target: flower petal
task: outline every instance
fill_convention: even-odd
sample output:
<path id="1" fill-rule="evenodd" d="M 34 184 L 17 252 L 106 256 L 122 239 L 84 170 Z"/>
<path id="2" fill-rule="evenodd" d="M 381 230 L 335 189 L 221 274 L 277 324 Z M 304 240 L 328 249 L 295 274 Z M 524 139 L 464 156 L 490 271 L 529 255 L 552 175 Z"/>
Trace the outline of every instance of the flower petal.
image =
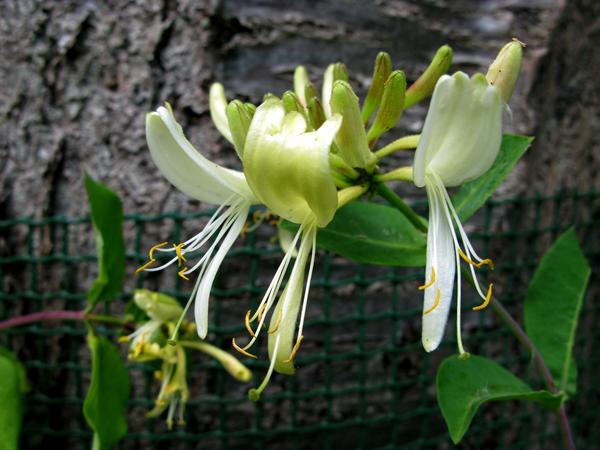
<path id="1" fill-rule="evenodd" d="M 191 144 L 184 135 L 180 126 L 176 121 L 168 104 L 167 108 L 161 107 L 155 112 L 148 114 L 146 120 L 146 135 L 152 158 L 154 162 L 164 177 L 172 184 L 190 197 L 209 203 L 218 205 L 231 202 L 233 196 L 241 196 L 251 201 L 256 200 L 246 181 L 243 173 L 222 167 L 210 161 L 201 155 Z"/>
<path id="2" fill-rule="evenodd" d="M 197 291 L 194 308 L 194 313 L 198 335 L 202 340 L 206 337 L 208 330 L 208 316 L 209 302 L 212 285 L 218 270 L 225 257 L 233 245 L 240 233 L 246 221 L 250 205 L 249 204 L 241 206 L 236 218 L 219 247 L 218 251 L 209 263 L 205 272 L 201 274 L 202 278 Z"/>
<path id="3" fill-rule="evenodd" d="M 331 221 L 337 207 L 337 193 L 335 185 L 330 175 L 329 150 L 341 123 L 341 117 L 337 115 L 331 117 L 316 131 L 306 132 L 306 122 L 300 113 L 292 112 L 286 115 L 281 101 L 277 99 L 269 99 L 258 108 L 252 121 L 247 137 L 244 152 L 244 170 L 249 184 L 259 199 L 275 213 L 286 219 L 296 223 L 302 223 L 312 216 L 321 228 Z"/>
<path id="4" fill-rule="evenodd" d="M 477 74 L 470 78 L 462 72 L 458 72 L 451 76 L 442 76 L 437 82 L 415 156 L 413 176 L 415 184 L 419 187 L 424 186 L 427 172 L 431 171 L 437 174 L 446 186 L 456 186 L 480 176 L 490 168 L 497 156 L 500 146 L 502 134 L 502 100 L 498 91 L 494 86 L 489 85 L 483 75 Z"/>
<path id="5" fill-rule="evenodd" d="M 433 267 L 435 271 L 435 282 L 432 286 L 425 289 L 424 302 L 424 311 L 422 329 L 422 343 L 427 353 L 435 350 L 439 345 L 443 336 L 450 309 L 454 287 L 456 265 L 454 245 L 451 226 L 448 221 L 444 212 L 444 198 L 434 184 L 427 183 L 427 189 L 430 210 L 429 219 L 426 273 L 427 278 L 431 276 Z M 439 291 L 438 305 L 434 308 Z"/>
<path id="6" fill-rule="evenodd" d="M 212 120 L 218 130 L 226 140 L 233 144 L 233 140 L 226 113 L 226 110 L 228 103 L 224 94 L 223 86 L 219 83 L 213 83 L 210 88 L 209 97 L 209 107 Z"/>

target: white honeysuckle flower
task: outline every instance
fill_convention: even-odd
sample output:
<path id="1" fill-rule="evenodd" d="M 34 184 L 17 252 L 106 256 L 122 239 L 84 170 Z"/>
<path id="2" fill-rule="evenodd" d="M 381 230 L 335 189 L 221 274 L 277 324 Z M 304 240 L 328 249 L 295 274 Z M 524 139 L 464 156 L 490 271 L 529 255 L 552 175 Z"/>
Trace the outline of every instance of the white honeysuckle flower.
<path id="1" fill-rule="evenodd" d="M 226 109 L 228 104 L 227 100 L 224 94 L 224 87 L 219 83 L 213 83 L 210 88 L 209 97 L 209 106 L 211 118 L 217 129 L 226 140 L 233 144 L 233 141 L 226 113 Z"/>
<path id="2" fill-rule="evenodd" d="M 156 112 L 148 113 L 146 121 L 146 135 L 152 159 L 164 177 L 178 189 L 193 198 L 219 207 L 201 232 L 185 241 L 168 248 L 166 242 L 153 246 L 149 253 L 150 261 L 137 270 L 150 272 L 161 270 L 176 263 L 182 267 L 178 274 L 186 280 L 192 272 L 199 271 L 198 277 L 189 301 L 180 320 L 180 323 L 192 300 L 195 300 L 195 317 L 198 333 L 201 338 L 206 338 L 208 326 L 208 307 L 211 287 L 219 267 L 245 225 L 250 206 L 257 201 L 242 172 L 224 168 L 208 160 L 192 146 L 183 133 L 181 126 L 176 122 L 171 108 L 167 103 L 166 107 L 159 107 Z M 154 255 L 155 251 L 172 253 L 173 257 L 160 266 L 151 267 L 155 260 Z M 185 254 L 197 251 L 204 248 L 204 255 L 190 267 L 184 265 L 187 261 Z M 219 104 L 217 117 L 221 116 L 221 100 L 214 100 Z M 215 122 L 218 126 L 221 119 L 217 118 Z M 213 94 L 211 89 L 211 106 Z"/>
<path id="3" fill-rule="evenodd" d="M 474 268 L 486 264 L 492 266 L 491 260 L 480 258 L 474 250 L 463 228 L 445 187 L 458 186 L 482 175 L 491 167 L 499 152 L 502 136 L 502 119 L 503 101 L 497 88 L 490 85 L 482 74 L 477 74 L 470 78 L 461 71 L 452 76 L 444 75 L 437 82 L 416 152 L 413 168 L 413 179 L 416 186 L 426 188 L 429 202 L 429 222 L 426 273 L 427 282 L 419 288 L 425 291 L 423 320 L 422 341 L 425 351 L 434 351 L 440 344 L 448 317 L 456 278 L 457 292 L 457 337 L 460 354 L 464 353 L 460 333 L 461 292 L 459 263 L 461 258 L 468 262 L 477 291 L 485 302 L 475 309 L 486 307 L 491 297 L 491 287 L 484 293 L 478 283 Z"/>
<path id="4" fill-rule="evenodd" d="M 269 328 L 269 352 L 271 363 L 265 378 L 259 387 L 250 391 L 251 398 L 257 400 L 274 370 L 287 374 L 294 373 L 293 360 L 301 342 L 309 288 L 314 264 L 317 227 L 324 227 L 332 220 L 338 205 L 338 192 L 330 175 L 329 154 L 331 145 L 341 124 L 342 117 L 336 114 L 326 120 L 318 130 L 308 132 L 306 120 L 297 111 L 286 114 L 282 102 L 276 98 L 269 98 L 257 109 L 249 129 L 243 153 L 244 170 L 248 183 L 259 199 L 272 211 L 284 219 L 299 224 L 299 228 L 288 247 L 283 259 L 256 312 L 251 317 L 250 310 L 246 318 L 246 325 L 252 338 L 243 348 L 234 343 L 234 347 L 246 355 L 254 357 L 247 351 L 255 342 L 265 325 L 267 315 L 272 310 Z M 290 276 L 275 308 L 274 303 L 297 248 L 297 254 Z M 305 281 L 305 270 L 310 255 L 310 263 Z M 258 320 L 257 329 L 252 329 L 251 324 Z"/>

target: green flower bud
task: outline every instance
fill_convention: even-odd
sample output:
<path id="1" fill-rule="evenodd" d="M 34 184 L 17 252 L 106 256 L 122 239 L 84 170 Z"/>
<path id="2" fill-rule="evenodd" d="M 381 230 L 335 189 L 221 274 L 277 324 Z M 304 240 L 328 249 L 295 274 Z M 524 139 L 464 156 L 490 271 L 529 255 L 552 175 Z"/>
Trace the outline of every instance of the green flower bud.
<path id="1" fill-rule="evenodd" d="M 398 121 L 403 112 L 406 88 L 406 80 L 404 72 L 398 70 L 391 73 L 385 84 L 380 107 L 375 118 L 367 136 L 368 144 L 371 148 L 379 137 L 394 126 Z"/>
<path id="2" fill-rule="evenodd" d="M 241 160 L 243 156 L 243 151 L 247 134 L 252 118 L 249 109 L 245 104 L 238 100 L 233 100 L 227 107 L 226 112 L 229 126 L 234 146 L 237 153 Z"/>
<path id="3" fill-rule="evenodd" d="M 297 95 L 292 91 L 285 91 L 282 97 L 283 104 L 286 114 L 293 111 L 302 113 L 304 109 Z"/>
<path id="4" fill-rule="evenodd" d="M 502 48 L 494 61 L 490 66 L 486 76 L 488 83 L 496 87 L 499 91 L 504 103 L 508 103 L 512 95 L 519 75 L 522 58 L 522 49 L 525 45 L 514 37 L 512 41 Z"/>
<path id="5" fill-rule="evenodd" d="M 294 76 L 294 90 L 300 102 L 303 106 L 307 105 L 308 100 L 314 96 L 316 91 L 309 78 L 306 70 L 303 66 L 299 66 L 295 69 Z"/>
<path id="6" fill-rule="evenodd" d="M 329 118 L 332 114 L 331 108 L 330 104 L 333 86 L 336 81 L 341 80 L 347 82 L 349 80 L 346 66 L 342 63 L 338 63 L 330 64 L 324 74 L 322 89 L 322 104 L 326 117 Z"/>
<path id="7" fill-rule="evenodd" d="M 439 78 L 448 71 L 452 61 L 452 50 L 449 46 L 445 45 L 438 49 L 431 63 L 421 76 L 409 87 L 406 93 L 404 108 L 406 109 L 431 95 Z"/>
<path id="8" fill-rule="evenodd" d="M 312 97 L 309 101 L 307 106 L 309 123 L 312 129 L 317 129 L 326 121 L 325 113 L 321 104 L 317 97 Z"/>
<path id="9" fill-rule="evenodd" d="M 134 297 L 133 299 L 136 305 L 146 313 L 151 319 L 162 322 L 178 319 L 184 311 L 177 300 L 169 296 L 156 292 L 144 289 L 139 289 L 134 291 Z"/>
<path id="10" fill-rule="evenodd" d="M 376 57 L 371 84 L 363 104 L 362 113 L 362 118 L 365 125 L 367 124 L 373 113 L 380 104 L 384 89 L 384 86 L 392 70 L 392 63 L 391 58 L 387 52 L 380 52 Z"/>
<path id="11" fill-rule="evenodd" d="M 344 161 L 352 167 L 366 168 L 371 163 L 372 155 L 367 144 L 367 139 L 360 111 L 358 98 L 348 83 L 344 81 L 338 80 L 333 85 L 331 101 L 331 112 L 340 114 L 343 118 L 341 127 L 335 138 L 335 142 L 340 154 Z"/>

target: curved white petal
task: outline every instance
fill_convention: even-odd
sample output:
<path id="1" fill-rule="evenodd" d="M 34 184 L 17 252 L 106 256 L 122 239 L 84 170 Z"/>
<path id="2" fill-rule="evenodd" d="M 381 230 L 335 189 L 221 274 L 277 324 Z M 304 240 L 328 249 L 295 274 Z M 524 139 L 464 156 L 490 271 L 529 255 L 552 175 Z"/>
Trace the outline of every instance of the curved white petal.
<path id="1" fill-rule="evenodd" d="M 242 230 L 247 218 L 250 204 L 241 207 L 234 221 L 222 242 L 217 252 L 208 265 L 205 272 L 201 274 L 201 280 L 196 295 L 194 309 L 195 320 L 199 337 L 203 340 L 206 336 L 208 331 L 208 313 L 211 288 L 218 270 L 226 255 L 229 251 Z"/>
<path id="2" fill-rule="evenodd" d="M 235 196 L 241 196 L 251 202 L 256 202 L 255 198 L 246 181 L 243 173 L 222 167 L 210 161 L 201 155 L 191 144 L 184 135 L 180 125 L 176 121 L 170 108 L 161 107 L 155 112 L 147 114 L 146 123 L 146 135 L 152 159 L 162 174 L 170 183 L 189 196 L 205 202 L 218 205 L 231 202 Z"/>
<path id="3" fill-rule="evenodd" d="M 425 289 L 424 302 L 424 312 L 422 326 L 422 342 L 424 349 L 428 352 L 435 350 L 439 345 L 443 337 L 450 309 L 454 287 L 456 266 L 455 253 L 451 225 L 448 221 L 444 212 L 444 200 L 443 195 L 433 183 L 426 184 L 429 201 L 429 222 L 427 252 L 426 277 L 430 279 L 433 267 L 435 271 L 435 284 Z M 437 307 L 433 308 L 439 291 L 440 298 Z"/>
<path id="4" fill-rule="evenodd" d="M 502 99 L 497 89 L 493 86 L 489 85 L 483 75 L 477 74 L 470 78 L 462 72 L 458 72 L 451 76 L 442 76 L 437 82 L 415 156 L 413 171 L 414 182 L 419 187 L 424 187 L 426 174 L 430 172 L 436 173 L 447 187 L 456 186 L 480 176 L 490 168 L 497 156 L 502 138 Z"/>
<path id="5" fill-rule="evenodd" d="M 226 110 L 228 103 L 224 94 L 224 87 L 219 83 L 213 83 L 210 88 L 209 97 L 209 107 L 212 120 L 218 130 L 226 140 L 233 144 L 233 140 L 227 117 Z"/>
<path id="6" fill-rule="evenodd" d="M 322 106 L 325 113 L 326 118 L 328 118 L 332 115 L 330 102 L 331 100 L 334 78 L 334 64 L 330 64 L 327 68 L 325 72 L 323 77 L 322 92 Z"/>
<path id="7" fill-rule="evenodd" d="M 259 199 L 275 213 L 284 218 L 296 223 L 302 223 L 311 217 L 315 218 L 318 226 L 324 226 L 332 220 L 337 206 L 337 193 L 335 185 L 330 175 L 329 150 L 341 123 L 341 117 L 337 115 L 331 117 L 316 131 L 306 132 L 306 122 L 300 113 L 292 112 L 286 116 L 281 100 L 271 99 L 262 104 L 257 110 L 248 132 L 244 153 L 244 170 L 248 183 Z"/>
<path id="8" fill-rule="evenodd" d="M 293 374 L 295 370 L 293 361 L 288 361 L 297 341 L 296 334 L 296 324 L 302 303 L 304 278 L 306 263 L 312 247 L 312 232 L 305 232 L 302 237 L 300 248 L 289 279 L 273 312 L 271 319 L 270 328 L 273 332 L 269 333 L 268 344 L 269 357 L 275 360 L 274 368 L 277 372 L 285 374 Z M 275 345 L 278 341 L 276 352 Z"/>

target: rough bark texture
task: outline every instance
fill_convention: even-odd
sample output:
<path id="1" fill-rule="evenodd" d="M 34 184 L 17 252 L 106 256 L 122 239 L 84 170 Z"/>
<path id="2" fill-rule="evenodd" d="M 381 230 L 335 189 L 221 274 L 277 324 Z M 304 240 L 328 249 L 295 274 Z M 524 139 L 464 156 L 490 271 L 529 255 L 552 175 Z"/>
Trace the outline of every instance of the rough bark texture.
<path id="1" fill-rule="evenodd" d="M 558 188 L 599 189 L 598 166 L 600 88 L 597 81 L 600 53 L 595 50 L 600 40 L 600 4 L 594 0 L 394 1 L 390 0 L 268 1 L 251 0 L 195 1 L 58 1 L 0 0 L 0 159 L 0 217 L 65 215 L 78 217 L 88 213 L 81 175 L 85 169 L 117 191 L 124 200 L 126 211 L 146 213 L 196 209 L 201 205 L 173 189 L 160 175 L 150 159 L 144 139 L 144 114 L 168 100 L 191 141 L 209 158 L 232 167 L 240 166 L 235 153 L 212 126 L 207 104 L 210 82 L 222 81 L 228 95 L 259 103 L 265 91 L 279 94 L 292 86 L 293 67 L 303 63 L 317 83 L 328 63 L 339 60 L 348 64 L 352 84 L 364 95 L 376 53 L 386 49 L 412 82 L 439 46 L 450 43 L 455 54 L 453 70 L 484 71 L 500 47 L 514 35 L 526 43 L 523 74 L 511 105 L 513 117 L 506 129 L 537 136 L 535 144 L 497 195 L 538 192 L 552 193 Z M 86 361 L 87 354 L 81 338 L 56 332 L 40 343 L 36 334 L 14 340 L 23 359 L 44 356 L 43 364 L 56 364 L 55 372 L 30 370 L 36 391 L 59 398 L 80 396 L 85 382 L 64 362 L 65 342 Z M 0 310 L 11 314 L 66 305 L 60 290 L 67 290 L 53 268 L 40 267 L 36 289 L 24 269 L 35 265 L 22 262 L 3 273 L 5 292 L 43 291 L 58 294 L 43 301 L 19 301 Z M 302 393 L 316 378 L 320 384 L 326 371 L 334 373 L 339 386 L 356 381 L 355 361 L 338 360 L 309 364 L 296 380 L 274 382 L 274 393 L 290 386 Z M 56 413 L 42 395 L 28 417 L 29 425 L 45 424 L 52 429 L 85 430 L 76 401 Z M 322 351 L 320 336 L 330 333 L 337 352 L 356 350 L 357 331 L 348 324 L 336 326 L 319 325 L 303 348 L 310 355 Z M 247 282 L 249 255 L 228 262 L 217 287 L 227 288 Z M 221 411 L 216 405 L 205 404 L 189 413 L 190 431 L 211 430 Z M 60 446 L 85 447 L 75 433 L 25 437 L 31 448 Z M 20 254 L 29 229 L 16 227 L 6 236 L 0 235 L 0 255 Z M 300 402 L 297 424 L 312 424 L 331 399 L 310 398 Z M 386 308 L 393 297 L 389 282 L 376 282 L 367 291 L 381 301 L 365 303 L 366 312 L 375 313 Z M 265 406 L 262 427 L 271 427 L 288 420 L 291 399 Z M 246 303 L 223 296 L 221 325 L 238 324 L 246 309 Z M 91 263 L 66 266 L 57 270 L 73 271 L 71 287 L 82 292 L 96 270 Z M 71 226 L 71 236 L 80 232 L 66 253 L 76 255 L 93 248 L 90 226 Z M 389 328 L 386 323 L 364 323 L 366 352 L 385 341 Z M 393 135 L 416 132 L 422 127 L 425 105 L 408 112 Z M 357 302 L 357 284 L 335 289 L 337 309 L 327 312 L 333 316 Z M 420 355 L 398 355 L 400 376 L 418 376 L 424 362 Z M 255 427 L 253 409 L 244 402 L 231 417 L 230 429 Z M 206 371 L 196 371 L 190 384 L 207 395 L 225 389 L 221 381 L 207 380 Z M 351 417 L 358 394 L 336 401 L 331 421 Z M 147 226 L 143 246 L 150 245 L 169 234 L 173 222 Z M 39 228 L 31 251 L 40 257 L 50 253 L 54 241 Z M 135 404 L 129 425 L 134 432 L 157 429 L 144 423 L 143 413 L 148 405 Z M 355 267 L 336 257 L 332 266 L 333 280 L 355 277 Z M 393 345 L 418 341 L 418 324 L 403 324 Z M 260 428 L 255 448 L 311 448 L 311 443 L 260 442 Z M 125 448 L 166 448 L 171 441 L 155 443 L 142 434 Z M 265 257 L 258 275 L 262 284 L 270 277 L 280 257 Z M 376 379 L 378 366 L 389 368 L 388 354 L 369 360 L 368 375 Z M 149 396 L 151 381 L 138 372 L 134 379 L 137 394 Z M 423 408 L 419 394 L 409 388 L 401 392 L 403 403 Z M 416 307 L 419 302 L 412 286 L 393 286 Z M 356 445 L 356 435 L 350 432 L 338 443 L 341 449 Z M 371 394 L 366 414 L 379 411 L 378 398 Z M 332 293 L 318 287 L 310 295 L 317 300 Z M 323 313 L 317 301 L 310 304 L 313 317 Z M 331 437 L 321 430 L 315 442 L 331 442 Z M 247 442 L 233 439 L 231 448 L 247 448 Z M 172 288 L 157 278 L 150 287 Z M 378 268 L 368 268 L 359 274 L 380 273 Z M 227 439 L 215 437 L 215 449 Z M 519 283 L 518 274 L 507 285 Z M 496 243 L 500 254 L 504 243 Z"/>
<path id="2" fill-rule="evenodd" d="M 0 170 L 1 202 L 6 215 L 30 215 L 38 217 L 55 214 L 81 215 L 86 209 L 82 186 L 82 172 L 86 169 L 122 194 L 128 210 L 147 212 L 185 207 L 189 202 L 161 178 L 149 158 L 144 139 L 144 113 L 169 100 L 191 140 L 210 157 L 236 166 L 235 157 L 212 126 L 207 109 L 207 89 L 212 81 L 222 80 L 229 95 L 258 102 L 266 91 L 278 93 L 290 88 L 293 68 L 304 63 L 316 81 L 328 63 L 341 59 L 348 64 L 355 87 L 364 92 L 376 51 L 387 50 L 413 80 L 439 45 L 449 43 L 455 50 L 455 69 L 484 70 L 500 46 L 514 35 L 527 43 L 524 75 L 513 104 L 513 129 L 520 132 L 538 131 L 538 151 L 520 177 L 540 172 L 539 158 L 555 156 L 552 167 L 564 167 L 565 139 L 571 149 L 569 161 L 573 172 L 591 167 L 589 160 L 571 157 L 593 149 L 593 121 L 597 100 L 592 44 L 597 5 L 573 2 L 564 13 L 558 34 L 551 33 L 563 5 L 561 0 L 420 2 L 398 1 L 263 2 L 259 1 L 38 2 L 4 0 L 0 30 L 1 46 L 0 125 L 0 155 L 5 163 Z M 406 116 L 399 130 L 419 130 L 423 108 Z M 543 57 L 552 42 L 552 54 Z M 554 182 L 566 176 L 557 172 Z M 549 180 L 546 171 L 539 176 Z"/>

